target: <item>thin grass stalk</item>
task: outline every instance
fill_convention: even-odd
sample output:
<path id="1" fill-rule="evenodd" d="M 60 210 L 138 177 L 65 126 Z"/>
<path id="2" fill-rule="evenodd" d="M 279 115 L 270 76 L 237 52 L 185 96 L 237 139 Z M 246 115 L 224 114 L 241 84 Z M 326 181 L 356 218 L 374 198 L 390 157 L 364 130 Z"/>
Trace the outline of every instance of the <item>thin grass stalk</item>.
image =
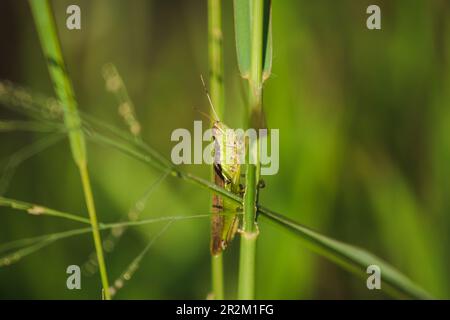
<path id="1" fill-rule="evenodd" d="M 217 255 L 211 255 L 212 278 L 212 287 L 213 297 L 211 297 L 215 300 L 223 300 L 224 298 L 224 283 L 223 260 L 223 254 L 221 253 Z"/>
<path id="2" fill-rule="evenodd" d="M 69 131 L 69 139 L 73 158 L 79 170 L 82 182 L 86 205 L 88 210 L 100 272 L 103 289 L 103 295 L 106 300 L 110 299 L 109 285 L 107 273 L 103 255 L 102 243 L 99 229 L 87 166 L 86 147 L 85 139 L 81 126 L 81 122 L 72 84 L 70 79 L 67 73 L 56 29 L 56 26 L 49 1 L 47 0 L 28 0 L 33 14 L 40 41 L 57 96 L 63 105 L 64 113 L 64 122 Z"/>
<path id="3" fill-rule="evenodd" d="M 209 79 L 211 98 L 218 116 L 223 120 L 224 112 L 224 86 L 223 79 L 224 75 L 223 58 L 222 23 L 222 12 L 221 8 L 222 2 L 221 0 L 208 0 L 208 39 L 209 61 Z M 219 254 L 211 256 L 211 264 L 212 286 L 213 299 L 218 300 L 224 300 L 224 283 L 223 260 L 223 256 L 221 252 Z M 213 168 L 211 173 L 212 181 L 215 182 L 215 174 Z M 211 118 L 214 119 L 214 116 L 211 111 Z"/>
<path id="4" fill-rule="evenodd" d="M 140 266 L 141 262 L 147 253 L 159 237 L 161 237 L 167 230 L 173 222 L 173 220 L 170 220 L 157 234 L 153 236 L 145 247 L 138 255 L 128 266 L 122 274 L 114 282 L 114 287 L 111 288 L 112 292 L 111 293 L 113 296 L 117 294 L 117 291 L 123 288 L 125 282 L 130 281 L 133 276 Z"/>
<path id="5" fill-rule="evenodd" d="M 46 207 L 28 203 L 21 201 L 16 200 L 2 197 L 0 197 L 0 207 L 9 207 L 16 210 L 26 211 L 28 214 L 38 216 L 50 216 L 62 218 L 70 220 L 81 223 L 90 224 L 89 220 L 83 217 L 64 212 L 57 210 L 51 209 Z"/>
<path id="6" fill-rule="evenodd" d="M 22 239 L 3 244 L 0 244 L 0 253 L 7 252 L 4 256 L 0 255 L 0 267 L 6 266 L 10 265 L 35 252 L 59 240 L 65 239 L 74 236 L 91 232 L 92 228 L 87 227 L 87 228 L 74 229 L 35 237 Z M 178 221 L 204 218 L 206 219 L 210 218 L 210 213 L 206 214 L 201 214 L 186 216 L 166 216 L 157 218 L 153 218 L 137 221 L 130 221 L 105 224 L 100 224 L 99 227 L 102 230 L 107 230 L 119 228 L 132 227 L 141 226 L 156 223 L 166 222 L 170 223 Z M 224 214 L 235 214 L 235 212 L 223 213 Z"/>
<path id="7" fill-rule="evenodd" d="M 254 299 L 255 295 L 255 274 L 256 242 L 258 235 L 258 228 L 256 224 L 256 217 L 258 185 L 260 172 L 259 159 L 259 152 L 258 148 L 259 142 L 259 137 L 256 141 L 250 142 L 247 146 L 246 187 L 244 197 L 244 222 L 241 235 L 240 258 L 238 285 L 238 299 Z M 249 113 L 248 127 L 256 129 L 260 127 L 262 116 L 262 91 L 263 47 L 263 36 L 264 4 L 264 0 L 255 0 L 251 2 L 251 8 L 250 12 L 252 24 L 251 25 L 251 56 L 250 58 L 249 93 L 248 115 Z M 254 159 L 256 164 L 251 163 L 250 159 Z"/>

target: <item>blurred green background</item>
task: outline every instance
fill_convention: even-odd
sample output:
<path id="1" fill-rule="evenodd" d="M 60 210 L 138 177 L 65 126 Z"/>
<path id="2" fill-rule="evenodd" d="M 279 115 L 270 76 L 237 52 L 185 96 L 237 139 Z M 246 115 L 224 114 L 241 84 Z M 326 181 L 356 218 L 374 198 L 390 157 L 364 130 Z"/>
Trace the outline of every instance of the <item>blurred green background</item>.
<path id="1" fill-rule="evenodd" d="M 385 259 L 439 298 L 450 298 L 450 117 L 450 4 L 449 0 L 332 1 L 284 0 L 273 2 L 273 76 L 265 83 L 264 102 L 269 127 L 280 129 L 280 169 L 278 175 L 266 177 L 266 188 L 261 191 L 261 203 L 327 235 L 365 248 Z M 193 120 L 203 120 L 196 108 L 209 112 L 199 75 L 208 73 L 206 1 L 108 0 L 60 0 L 52 2 L 68 70 L 72 78 L 80 107 L 85 112 L 119 127 L 127 129 L 118 113 L 118 102 L 106 91 L 101 72 L 103 64 L 111 62 L 116 65 L 134 102 L 145 140 L 168 158 L 173 144 L 169 138 L 175 128 L 193 129 Z M 387 299 L 383 292 L 367 290 L 365 279 L 357 278 L 308 250 L 296 236 L 266 221 L 261 221 L 257 258 L 257 298 L 284 299 L 326 298 L 331 299 Z M 115 296 L 119 299 L 205 299 L 210 288 L 209 220 L 176 221 L 153 245 L 133 277 Z M 10 266 L 0 268 L 0 298 L 61 299 L 100 298 L 100 280 L 98 274 L 82 276 L 82 290 L 66 290 L 66 267 L 72 264 L 83 265 L 94 250 L 91 235 L 87 234 L 58 242 Z M 79 178 L 66 139 L 18 165 L 4 196 L 87 216 Z M 0 79 L 10 80 L 36 92 L 52 96 L 53 91 L 27 1 L 1 0 L 0 7 Z M 120 220 L 161 174 L 110 148 L 88 144 L 89 162 L 99 219 L 105 223 Z M 173 178 L 166 178 L 151 195 L 141 218 L 208 213 L 210 201 L 209 192 Z M 225 58 L 226 123 L 234 128 L 240 126 L 245 108 L 234 45 L 232 1 L 223 1 L 223 18 Z M 0 208 L 0 243 L 80 227 L 77 223 L 45 217 L 36 218 L 10 209 Z M 111 283 L 120 275 L 164 224 L 129 229 L 106 259 Z M 9 159 L 21 149 L 50 135 L 25 132 L 0 133 L 0 172 L 4 175 Z M 237 238 L 225 253 L 227 298 L 235 298 L 239 247 Z M 82 31 L 70 31 L 65 28 L 66 9 L 69 4 L 79 4 L 82 15 Z M 366 7 L 377 3 L 382 9 L 382 31 L 371 31 L 366 28 Z M 20 114 L 0 105 L 0 119 L 23 119 Z M 207 179 L 211 170 L 205 165 L 183 168 Z"/>

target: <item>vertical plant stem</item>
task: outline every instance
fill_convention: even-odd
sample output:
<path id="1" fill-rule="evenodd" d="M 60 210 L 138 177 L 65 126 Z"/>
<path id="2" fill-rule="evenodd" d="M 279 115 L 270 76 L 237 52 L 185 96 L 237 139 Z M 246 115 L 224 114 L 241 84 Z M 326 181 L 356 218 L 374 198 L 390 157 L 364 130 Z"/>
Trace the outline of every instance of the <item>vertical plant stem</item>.
<path id="1" fill-rule="evenodd" d="M 246 187 L 244 197 L 244 221 L 241 238 L 238 292 L 238 299 L 254 299 L 255 293 L 255 272 L 256 242 L 258 234 L 258 228 L 255 221 L 256 213 L 256 205 L 260 167 L 259 162 L 259 138 L 255 141 L 251 141 L 247 144 L 246 149 L 248 154 L 247 158 L 246 177 Z M 252 0 L 250 8 L 251 32 L 251 49 L 249 83 L 249 97 L 248 112 L 249 114 L 248 127 L 256 129 L 260 127 L 262 119 L 262 79 L 263 57 L 263 36 L 264 4 L 264 0 Z"/>
<path id="2" fill-rule="evenodd" d="M 208 40 L 209 62 L 209 73 L 211 98 L 219 117 L 223 118 L 224 112 L 224 96 L 223 73 L 223 57 L 222 34 L 221 0 L 208 0 Z M 224 299 L 224 286 L 223 261 L 222 252 L 217 255 L 212 255 L 211 261 L 212 285 L 213 296 L 215 300 L 220 300 Z M 212 168 L 212 181 L 215 181 L 214 176 L 214 171 Z"/>
<path id="3" fill-rule="evenodd" d="M 105 299 L 109 300 L 110 296 L 108 279 L 103 254 L 101 238 L 98 225 L 94 202 L 87 166 L 86 147 L 85 138 L 81 129 L 81 122 L 72 84 L 66 70 L 58 37 L 56 30 L 56 26 L 49 1 L 47 0 L 29 0 L 29 2 L 41 44 L 56 94 L 63 106 L 64 112 L 64 121 L 69 133 L 69 139 L 73 158 L 79 170 L 83 187 L 86 205 L 88 210 L 101 277 Z"/>
<path id="4" fill-rule="evenodd" d="M 221 0 L 208 0 L 208 38 L 210 85 L 211 98 L 219 118 L 224 116 L 224 88 L 223 79 L 224 75 L 223 66 L 223 44 L 222 25 Z"/>
<path id="5" fill-rule="evenodd" d="M 223 263 L 223 254 L 221 253 L 217 255 L 212 255 L 211 261 L 212 265 L 212 282 L 213 298 L 216 300 L 223 300 L 224 298 L 224 286 Z"/>
<path id="6" fill-rule="evenodd" d="M 238 299 L 248 300 L 250 299 L 254 299 L 255 289 L 255 268 L 256 246 L 256 241 L 258 234 L 258 230 L 255 224 L 256 192 L 256 165 L 247 165 L 246 176 L 246 190 L 244 196 L 244 220 L 243 229 L 241 234 L 239 272 L 238 285 Z"/>
<path id="7" fill-rule="evenodd" d="M 85 198 L 86 205 L 87 205 L 90 222 L 91 223 L 94 242 L 98 263 L 101 279 L 103 287 L 104 296 L 107 301 L 111 299 L 109 288 L 109 283 L 107 274 L 106 265 L 104 259 L 102 243 L 96 212 L 93 195 L 92 193 L 89 175 L 86 164 L 85 166 L 79 167 Z"/>

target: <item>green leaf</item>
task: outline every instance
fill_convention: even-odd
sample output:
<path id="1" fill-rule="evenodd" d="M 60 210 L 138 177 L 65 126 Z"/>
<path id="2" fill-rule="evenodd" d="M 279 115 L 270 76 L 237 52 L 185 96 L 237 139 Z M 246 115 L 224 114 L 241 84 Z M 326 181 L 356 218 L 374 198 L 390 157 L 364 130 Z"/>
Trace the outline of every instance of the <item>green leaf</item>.
<path id="1" fill-rule="evenodd" d="M 244 78 L 248 78 L 250 73 L 251 63 L 251 38 L 252 32 L 251 27 L 252 23 L 251 18 L 251 10 L 252 2 L 249 0 L 234 0 L 234 10 L 235 32 L 236 45 L 238 64 L 241 75 Z M 272 62 L 272 35 L 271 12 L 271 0 L 264 0 L 263 50 L 264 50 L 263 54 L 264 59 L 263 64 L 263 81 L 267 79 L 271 74 Z"/>
<path id="2" fill-rule="evenodd" d="M 303 238 L 312 250 L 340 265 L 346 269 L 365 278 L 369 275 L 366 272 L 367 267 L 371 265 L 376 265 L 381 269 L 382 288 L 387 293 L 393 296 L 401 298 L 424 299 L 432 299 L 431 295 L 389 264 L 376 256 L 360 248 L 333 239 L 314 231 L 274 212 L 264 208 L 258 208 L 260 214 L 277 223 L 293 231 L 302 238 Z"/>

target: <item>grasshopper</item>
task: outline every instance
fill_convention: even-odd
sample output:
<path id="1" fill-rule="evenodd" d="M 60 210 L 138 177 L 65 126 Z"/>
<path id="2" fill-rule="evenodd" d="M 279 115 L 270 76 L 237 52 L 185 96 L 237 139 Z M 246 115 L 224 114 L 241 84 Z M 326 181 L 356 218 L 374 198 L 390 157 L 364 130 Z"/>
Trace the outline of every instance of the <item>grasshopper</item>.
<path id="1" fill-rule="evenodd" d="M 236 133 L 220 121 L 214 107 L 210 96 L 202 77 L 201 78 L 209 103 L 214 115 L 212 127 L 212 133 L 214 144 L 214 157 L 213 164 L 215 184 L 231 192 L 238 194 L 242 193 L 243 187 L 240 183 L 241 171 L 241 167 L 239 157 L 243 149 L 243 143 Z M 212 255 L 217 255 L 221 253 L 233 239 L 239 227 L 240 220 L 238 215 L 239 207 L 233 202 L 214 193 L 212 204 L 211 235 L 210 251 Z"/>

